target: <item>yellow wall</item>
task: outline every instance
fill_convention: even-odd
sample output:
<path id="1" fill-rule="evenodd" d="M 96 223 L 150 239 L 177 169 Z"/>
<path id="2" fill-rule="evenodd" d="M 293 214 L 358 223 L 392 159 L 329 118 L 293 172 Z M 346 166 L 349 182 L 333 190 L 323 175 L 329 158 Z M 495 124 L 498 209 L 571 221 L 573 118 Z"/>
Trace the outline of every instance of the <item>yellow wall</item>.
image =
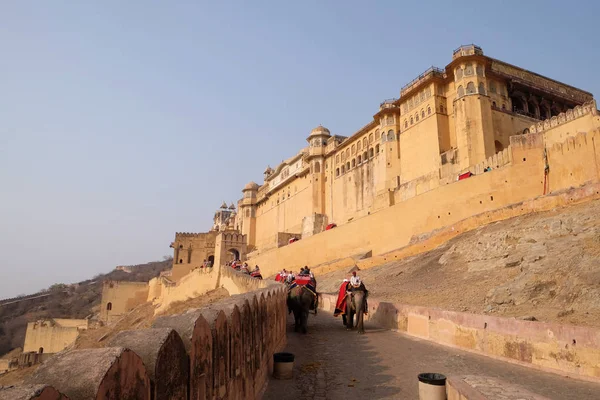
<path id="1" fill-rule="evenodd" d="M 437 117 L 433 114 L 421 120 L 401 133 L 400 140 L 401 182 L 404 183 L 428 174 L 439 169 L 440 163 L 440 149 L 438 143 Z"/>
<path id="2" fill-rule="evenodd" d="M 105 281 L 103 285 L 102 297 L 100 313 L 100 320 L 109 323 L 119 319 L 122 315 L 131 310 L 137 306 L 146 302 L 148 297 L 149 288 L 148 283 L 144 282 Z"/>
<path id="3" fill-rule="evenodd" d="M 23 350 L 25 352 L 39 352 L 42 348 L 44 353 L 56 353 L 62 351 L 74 342 L 77 338 L 80 330 L 88 329 L 88 320 L 82 319 L 75 319 L 71 320 L 67 319 L 51 319 L 28 323 Z"/>
<path id="4" fill-rule="evenodd" d="M 215 238 L 219 232 L 213 231 L 205 233 L 176 233 L 175 241 L 172 244 L 174 253 L 173 258 L 173 263 L 172 280 L 176 281 L 194 269 L 202 266 L 203 262 L 211 256 L 215 256 Z"/>
<path id="5" fill-rule="evenodd" d="M 252 263 L 260 264 L 265 276 L 273 274 L 282 268 L 294 269 L 304 265 L 316 265 L 371 250 L 375 256 L 407 245 L 413 236 L 439 229 L 474 215 L 493 210 L 543 195 L 544 147 L 544 134 L 532 134 L 515 136 L 511 145 L 512 163 L 486 173 L 439 187 L 352 222 L 302 240 L 293 245 L 265 252 L 252 259 Z M 550 174 L 550 189 L 555 191 L 598 180 L 598 165 L 592 161 L 595 141 L 599 138 L 596 132 L 581 136 L 565 153 L 565 148 L 549 150 Z"/>

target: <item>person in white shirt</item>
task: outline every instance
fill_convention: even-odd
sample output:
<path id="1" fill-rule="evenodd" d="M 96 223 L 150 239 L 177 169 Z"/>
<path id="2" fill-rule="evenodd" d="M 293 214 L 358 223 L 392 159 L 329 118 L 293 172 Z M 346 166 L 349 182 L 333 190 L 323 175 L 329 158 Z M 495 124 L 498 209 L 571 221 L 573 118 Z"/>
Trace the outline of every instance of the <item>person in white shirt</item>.
<path id="1" fill-rule="evenodd" d="M 350 279 L 350 283 L 353 287 L 357 288 L 360 286 L 361 286 L 362 281 L 361 280 L 359 276 L 358 278 L 356 271 L 354 271 L 352 272 L 352 276 Z"/>

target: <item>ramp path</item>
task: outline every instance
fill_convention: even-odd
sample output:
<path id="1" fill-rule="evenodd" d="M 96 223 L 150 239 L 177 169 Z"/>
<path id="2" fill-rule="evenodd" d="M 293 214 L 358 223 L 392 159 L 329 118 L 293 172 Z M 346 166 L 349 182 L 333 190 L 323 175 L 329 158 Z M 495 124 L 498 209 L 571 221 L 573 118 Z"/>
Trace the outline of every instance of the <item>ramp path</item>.
<path id="1" fill-rule="evenodd" d="M 437 372 L 447 375 L 476 375 L 494 378 L 513 384 L 550 399 L 565 400 L 600 399 L 600 384 L 577 380 L 500 361 L 406 336 L 395 332 L 378 328 L 365 321 L 366 334 L 360 336 L 354 331 L 346 331 L 340 318 L 335 318 L 329 313 L 321 311 L 317 316 L 309 315 L 309 333 L 305 335 L 293 332 L 293 319 L 288 315 L 288 343 L 284 351 L 295 354 L 294 378 L 290 380 L 270 380 L 264 398 L 268 400 L 293 399 L 337 400 L 368 399 L 418 399 L 418 387 L 417 374 L 423 372 Z"/>

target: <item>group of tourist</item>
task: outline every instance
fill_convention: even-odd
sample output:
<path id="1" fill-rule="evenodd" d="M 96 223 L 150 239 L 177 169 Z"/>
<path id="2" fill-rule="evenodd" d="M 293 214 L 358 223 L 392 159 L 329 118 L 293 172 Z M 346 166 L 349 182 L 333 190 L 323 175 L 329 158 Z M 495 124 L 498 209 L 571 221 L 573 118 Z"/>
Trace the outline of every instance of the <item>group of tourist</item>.
<path id="1" fill-rule="evenodd" d="M 294 281 L 297 276 L 307 277 L 312 280 L 314 280 L 314 274 L 309 270 L 311 269 L 307 266 L 301 268 L 298 274 L 292 271 L 288 271 L 284 269 L 276 276 L 276 280 L 282 282 L 290 283 Z"/>

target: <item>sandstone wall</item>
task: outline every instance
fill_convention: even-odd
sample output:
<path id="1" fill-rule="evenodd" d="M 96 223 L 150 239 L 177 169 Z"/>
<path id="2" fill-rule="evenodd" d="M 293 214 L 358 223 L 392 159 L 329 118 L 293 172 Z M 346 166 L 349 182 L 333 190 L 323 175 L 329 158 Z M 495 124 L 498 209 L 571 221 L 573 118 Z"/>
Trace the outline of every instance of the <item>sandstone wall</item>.
<path id="1" fill-rule="evenodd" d="M 286 341 L 287 292 L 284 286 L 277 283 L 253 279 L 232 271 L 224 274 L 228 280 L 237 285 L 240 291 L 250 291 L 200 309 L 192 309 L 182 314 L 156 318 L 153 328 L 123 332 L 114 338 L 110 344 L 118 347 L 66 351 L 44 362 L 26 383 L 51 385 L 72 400 L 96 398 L 129 400 L 134 399 L 149 399 L 152 387 L 158 398 L 175 398 L 173 394 L 189 392 L 192 399 L 255 399 L 260 398 L 273 367 L 272 355 L 284 348 Z M 183 353 L 189 362 L 181 363 Z M 181 383 L 182 376 L 187 378 L 186 384 Z"/>
<path id="2" fill-rule="evenodd" d="M 599 181 L 600 175 L 600 147 L 596 146 L 600 133 L 594 131 L 586 133 L 581 133 L 563 143 L 546 148 L 544 132 L 511 137 L 510 158 L 501 152 L 502 163 L 498 161 L 499 168 L 459 181 L 452 182 L 403 201 L 377 212 L 297 242 L 292 245 L 260 253 L 250 258 L 250 262 L 260 266 L 264 276 L 272 275 L 283 268 L 295 270 L 304 265 L 318 265 L 361 252 L 372 251 L 373 255 L 380 255 L 408 245 L 414 237 L 447 227 L 474 216 L 482 215 L 536 198 L 547 193 L 553 193 Z M 544 188 L 546 161 L 549 165 L 549 174 Z M 505 159 L 511 160 L 507 165 Z"/>
<path id="3" fill-rule="evenodd" d="M 131 310 L 137 306 L 146 302 L 148 297 L 148 284 L 144 282 L 106 281 L 104 281 L 103 286 L 100 314 L 100 320 L 109 323 L 119 319 L 122 315 Z"/>
<path id="4" fill-rule="evenodd" d="M 76 340 L 79 334 L 80 329 L 88 329 L 88 320 L 75 319 L 71 320 L 67 319 L 49 319 L 28 323 L 24 343 L 23 352 L 33 352 L 56 353 L 66 348 Z"/>
<path id="5" fill-rule="evenodd" d="M 449 311 L 439 309 L 383 302 L 372 298 L 369 301 L 369 313 L 367 320 L 381 327 L 394 330 L 441 344 L 493 357 L 531 367 L 547 370 L 566 375 L 576 375 L 582 378 L 600 379 L 600 330 L 593 328 L 522 320 Z M 320 305 L 324 310 L 333 312 L 337 296 L 322 294 Z"/>

